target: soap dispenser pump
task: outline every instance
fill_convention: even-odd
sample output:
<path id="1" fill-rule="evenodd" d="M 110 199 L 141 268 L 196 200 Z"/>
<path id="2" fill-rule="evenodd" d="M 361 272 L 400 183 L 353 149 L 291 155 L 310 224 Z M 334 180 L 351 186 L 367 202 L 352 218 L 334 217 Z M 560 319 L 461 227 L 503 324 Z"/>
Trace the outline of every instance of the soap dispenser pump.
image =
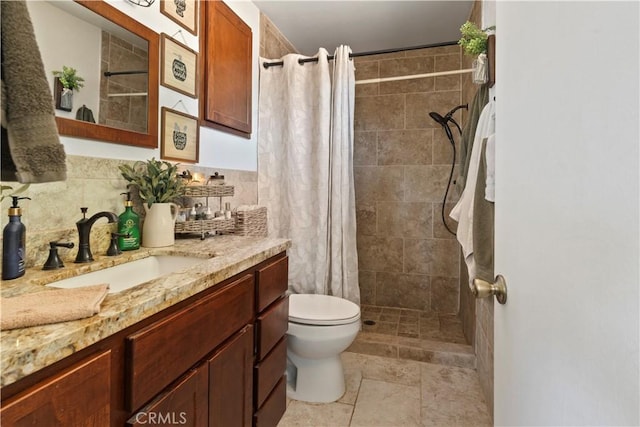
<path id="1" fill-rule="evenodd" d="M 133 211 L 133 204 L 130 192 L 124 192 L 120 195 L 126 195 L 125 210 L 119 217 L 118 224 L 118 245 L 118 249 L 122 251 L 136 250 L 140 248 L 140 219 L 138 214 Z"/>
<path id="2" fill-rule="evenodd" d="M 2 274 L 2 280 L 8 280 L 17 278 L 25 275 L 26 237 L 26 226 L 21 222 L 22 210 L 18 205 L 19 200 L 25 199 L 32 200 L 28 197 L 24 197 L 12 196 L 12 207 L 8 210 L 9 218 L 9 222 L 5 227 L 3 233 L 3 251 Z"/>

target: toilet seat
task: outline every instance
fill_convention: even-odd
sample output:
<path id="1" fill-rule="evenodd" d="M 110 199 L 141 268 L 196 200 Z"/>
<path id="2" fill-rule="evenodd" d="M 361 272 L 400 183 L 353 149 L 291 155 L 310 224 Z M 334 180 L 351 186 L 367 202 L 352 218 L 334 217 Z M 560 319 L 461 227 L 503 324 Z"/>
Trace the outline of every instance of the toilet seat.
<path id="1" fill-rule="evenodd" d="M 360 319 L 360 309 L 358 305 L 350 301 L 340 298 L 326 295 L 306 294 L 293 294 L 289 296 L 289 321 L 299 324 L 325 326 L 350 324 Z"/>

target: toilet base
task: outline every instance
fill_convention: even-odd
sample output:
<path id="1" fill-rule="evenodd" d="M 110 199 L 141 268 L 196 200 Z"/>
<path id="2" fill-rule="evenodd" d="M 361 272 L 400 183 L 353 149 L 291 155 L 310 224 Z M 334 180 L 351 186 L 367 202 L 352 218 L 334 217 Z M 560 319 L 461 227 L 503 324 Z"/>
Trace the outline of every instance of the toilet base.
<path id="1" fill-rule="evenodd" d="M 345 391 L 345 383 L 342 362 L 339 355 L 321 359 L 303 359 L 293 354 L 289 353 L 287 363 L 287 397 L 296 400 L 314 403 L 327 403 L 334 402 L 341 398 Z"/>

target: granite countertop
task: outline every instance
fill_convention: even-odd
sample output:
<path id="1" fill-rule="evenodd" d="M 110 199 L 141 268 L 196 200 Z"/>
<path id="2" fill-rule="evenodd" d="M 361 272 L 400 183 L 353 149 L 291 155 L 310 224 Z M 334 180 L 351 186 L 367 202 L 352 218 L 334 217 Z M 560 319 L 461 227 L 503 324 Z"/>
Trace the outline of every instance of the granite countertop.
<path id="1" fill-rule="evenodd" d="M 1 386 L 5 386 L 66 357 L 189 297 L 263 261 L 289 248 L 291 244 L 288 239 L 247 237 L 226 235 L 213 237 L 205 240 L 191 239 L 177 239 L 174 246 L 162 248 L 143 248 L 112 257 L 94 255 L 95 261 L 88 264 L 78 264 L 66 263 L 62 270 L 44 271 L 37 268 L 28 269 L 24 276 L 18 279 L 1 282 L 1 297 L 9 297 L 29 292 L 43 291 L 45 284 L 58 280 L 153 255 L 177 255 L 202 257 L 204 261 L 180 272 L 175 272 L 121 292 L 108 294 L 102 304 L 100 313 L 89 318 L 54 324 L 2 331 L 0 339 Z"/>

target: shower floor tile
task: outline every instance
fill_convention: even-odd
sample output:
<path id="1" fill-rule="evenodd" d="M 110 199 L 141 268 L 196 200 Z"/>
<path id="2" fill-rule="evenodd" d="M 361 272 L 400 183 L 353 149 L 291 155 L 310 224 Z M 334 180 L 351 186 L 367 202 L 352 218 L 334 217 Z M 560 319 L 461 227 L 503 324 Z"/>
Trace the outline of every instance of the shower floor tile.
<path id="1" fill-rule="evenodd" d="M 472 349 L 464 337 L 461 320 L 456 315 L 440 315 L 434 312 L 427 312 L 415 310 L 363 305 L 362 310 L 363 328 L 348 351 L 359 353 L 404 359 L 470 368 L 475 368 L 475 357 Z"/>

